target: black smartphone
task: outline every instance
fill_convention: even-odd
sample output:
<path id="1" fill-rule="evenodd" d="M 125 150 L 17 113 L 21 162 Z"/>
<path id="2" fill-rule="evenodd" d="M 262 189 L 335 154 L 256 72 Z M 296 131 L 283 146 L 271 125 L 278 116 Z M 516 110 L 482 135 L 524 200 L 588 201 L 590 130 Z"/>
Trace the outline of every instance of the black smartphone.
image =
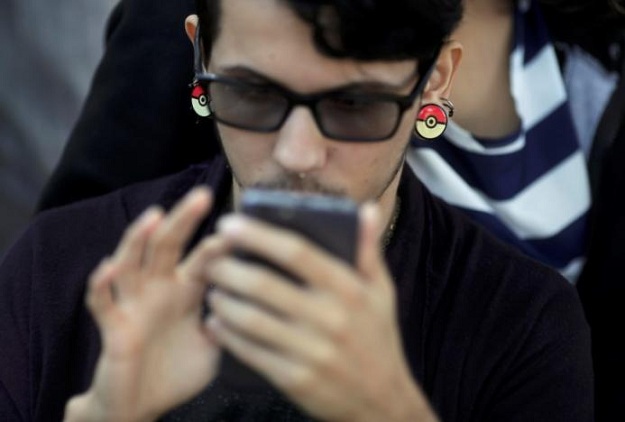
<path id="1" fill-rule="evenodd" d="M 358 226 L 358 208 L 355 202 L 345 197 L 287 191 L 259 189 L 248 189 L 243 193 L 240 205 L 241 212 L 274 225 L 297 232 L 331 253 L 352 265 L 355 263 L 356 245 Z M 221 358 L 220 379 L 233 389 L 260 392 L 271 388 L 266 380 L 226 351 Z M 239 257 L 266 265 L 277 271 L 284 273 L 292 280 L 297 281 L 285 271 L 257 257 L 245 252 L 237 252 Z"/>
<path id="2" fill-rule="evenodd" d="M 255 189 L 250 189 L 243 194 L 240 206 L 241 212 L 261 220 L 299 233 L 336 256 L 353 265 L 355 258 L 355 250 L 358 219 L 357 214 L 357 205 L 349 198 L 288 191 Z"/>

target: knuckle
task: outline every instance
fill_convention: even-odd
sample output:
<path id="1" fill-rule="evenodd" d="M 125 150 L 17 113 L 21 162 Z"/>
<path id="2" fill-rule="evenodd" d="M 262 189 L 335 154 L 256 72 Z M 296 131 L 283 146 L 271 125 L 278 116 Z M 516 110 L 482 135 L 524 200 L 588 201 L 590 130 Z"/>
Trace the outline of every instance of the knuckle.
<path id="1" fill-rule="evenodd" d="M 309 256 L 305 241 L 299 235 L 295 235 L 293 239 L 289 239 L 288 241 L 284 242 L 284 250 L 286 251 L 284 255 L 285 262 L 306 262 Z"/>
<path id="2" fill-rule="evenodd" d="M 313 355 L 314 365 L 319 369 L 320 373 L 327 374 L 335 373 L 337 366 L 337 362 L 339 362 L 338 356 L 338 352 L 336 348 L 331 346 L 327 346 L 323 347 L 319 347 L 314 351 Z"/>
<path id="3" fill-rule="evenodd" d="M 178 245 L 175 238 L 172 234 L 165 230 L 158 230 L 151 239 L 150 244 L 151 247 L 160 252 L 161 251 L 165 252 L 169 251 L 173 251 L 177 249 Z"/>
<path id="4" fill-rule="evenodd" d="M 228 309 L 230 316 L 230 322 L 238 329 L 250 333 L 256 333 L 266 328 L 267 324 L 261 315 L 253 309 L 247 306 L 242 306 L 236 305 L 236 307 Z M 216 302 L 217 307 L 223 306 L 221 302 Z"/>
<path id="5" fill-rule="evenodd" d="M 257 267 L 258 271 L 251 274 L 250 275 L 245 282 L 241 284 L 240 288 L 244 294 L 252 296 L 256 296 L 262 294 L 268 290 L 269 286 L 268 286 L 271 275 L 269 271 L 265 267 L 258 265 Z"/>
<path id="6" fill-rule="evenodd" d="M 251 332 L 258 332 L 259 330 L 263 330 L 266 326 L 266 322 L 258 315 L 252 309 L 246 308 L 241 308 L 237 313 L 236 317 L 237 321 L 237 325 L 241 328 L 248 330 Z"/>
<path id="7" fill-rule="evenodd" d="M 342 341 L 348 334 L 349 320 L 346 312 L 342 311 L 335 311 L 327 314 L 326 317 L 326 328 L 330 335 L 333 340 L 337 341 Z"/>
<path id="8" fill-rule="evenodd" d="M 348 308 L 353 309 L 360 309 L 366 305 L 368 297 L 365 289 L 361 286 L 354 284 L 346 287 L 344 293 L 345 298 Z"/>
<path id="9" fill-rule="evenodd" d="M 297 397 L 303 397 L 308 396 L 316 384 L 314 373 L 309 369 L 305 367 L 298 367 L 284 373 L 282 381 L 283 387 L 292 394 Z"/>

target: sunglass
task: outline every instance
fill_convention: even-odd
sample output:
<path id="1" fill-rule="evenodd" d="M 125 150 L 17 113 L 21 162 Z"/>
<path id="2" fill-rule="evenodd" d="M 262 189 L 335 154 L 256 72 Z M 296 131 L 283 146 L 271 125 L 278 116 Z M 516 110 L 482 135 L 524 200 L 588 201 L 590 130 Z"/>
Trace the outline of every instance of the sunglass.
<path id="1" fill-rule="evenodd" d="M 320 131 L 325 137 L 339 141 L 352 142 L 382 141 L 393 137 L 399 126 L 404 112 L 412 106 L 415 100 L 421 93 L 431 73 L 438 54 L 419 67 L 423 76 L 407 96 L 379 93 L 361 93 L 351 92 L 344 89 L 333 90 L 307 95 L 298 94 L 280 85 L 268 82 L 254 83 L 235 78 L 202 72 L 198 34 L 199 28 L 196 32 L 195 53 L 196 81 L 204 86 L 210 98 L 209 103 L 211 114 L 217 121 L 236 128 L 258 132 L 274 132 L 282 126 L 295 106 L 305 106 L 310 109 Z"/>

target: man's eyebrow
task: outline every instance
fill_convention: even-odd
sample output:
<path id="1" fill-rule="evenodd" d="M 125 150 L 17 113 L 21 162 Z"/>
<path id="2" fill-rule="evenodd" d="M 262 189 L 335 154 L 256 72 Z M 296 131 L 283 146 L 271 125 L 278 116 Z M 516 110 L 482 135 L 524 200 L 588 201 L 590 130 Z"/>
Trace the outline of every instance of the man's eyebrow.
<path id="1" fill-rule="evenodd" d="M 413 84 L 418 72 L 415 71 L 410 73 L 406 78 L 397 84 L 377 81 L 359 81 L 333 87 L 328 91 L 356 91 L 367 90 L 383 92 L 396 91 L 400 91 Z M 286 86 L 281 82 L 255 70 L 244 66 L 232 66 L 218 70 L 219 74 L 230 77 L 244 79 L 254 83 L 267 83 L 286 88 Z"/>
<path id="2" fill-rule="evenodd" d="M 241 66 L 233 66 L 221 69 L 218 73 L 229 77 L 240 78 L 254 81 L 255 82 L 268 82 L 274 84 L 279 85 L 279 82 L 265 75 L 247 67 Z"/>

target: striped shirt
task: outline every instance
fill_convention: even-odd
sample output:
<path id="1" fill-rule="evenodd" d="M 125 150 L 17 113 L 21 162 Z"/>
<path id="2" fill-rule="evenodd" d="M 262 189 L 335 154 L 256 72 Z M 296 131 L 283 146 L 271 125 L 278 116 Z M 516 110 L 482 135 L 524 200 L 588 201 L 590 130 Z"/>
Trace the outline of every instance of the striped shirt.
<path id="1" fill-rule="evenodd" d="M 592 122 L 576 128 L 573 114 L 576 108 L 569 105 L 569 96 L 556 54 L 545 24 L 536 4 L 519 2 L 515 15 L 515 41 L 511 54 L 510 69 L 511 91 L 521 123 L 519 131 L 497 140 L 481 140 L 451 121 L 444 135 L 433 142 L 413 139 L 407 157 L 409 165 L 423 182 L 433 193 L 459 209 L 503 240 L 516 246 L 526 254 L 560 271 L 570 282 L 575 283 L 584 262 L 584 253 L 587 236 L 588 213 L 591 203 L 585 150 L 580 145 L 589 144 L 594 131 L 588 131 L 588 124 L 596 124 L 601 113 L 585 113 L 585 121 L 590 114 Z M 591 109 L 601 111 L 606 102 L 598 101 Z M 608 77 L 607 90 L 599 97 L 608 100 L 610 82 Z"/>

